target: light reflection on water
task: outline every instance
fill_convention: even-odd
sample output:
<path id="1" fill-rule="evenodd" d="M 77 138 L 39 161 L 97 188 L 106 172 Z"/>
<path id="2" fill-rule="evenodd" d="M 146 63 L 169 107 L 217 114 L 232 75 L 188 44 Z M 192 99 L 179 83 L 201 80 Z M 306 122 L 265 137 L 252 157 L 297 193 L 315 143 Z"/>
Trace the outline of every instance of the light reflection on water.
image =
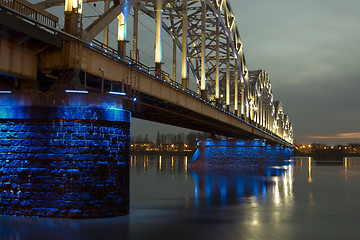
<path id="1" fill-rule="evenodd" d="M 360 196 L 360 158 L 346 158 L 342 161 L 328 163 L 305 157 L 296 158 L 292 161 L 280 161 L 276 164 L 264 162 L 247 164 L 244 162 L 240 168 L 233 169 L 219 168 L 210 169 L 198 168 L 188 168 L 191 156 L 167 155 L 137 155 L 131 157 L 130 181 L 131 207 L 129 216 L 103 219 L 60 219 L 44 218 L 0 217 L 1 230 L 0 239 L 306 239 L 350 239 L 359 235 Z"/>

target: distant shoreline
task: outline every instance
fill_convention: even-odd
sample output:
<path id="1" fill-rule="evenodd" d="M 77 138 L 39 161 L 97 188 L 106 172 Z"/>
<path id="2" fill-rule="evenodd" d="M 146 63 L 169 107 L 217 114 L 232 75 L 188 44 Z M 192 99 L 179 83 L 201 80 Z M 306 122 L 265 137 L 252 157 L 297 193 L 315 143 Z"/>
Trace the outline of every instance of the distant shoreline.
<path id="1" fill-rule="evenodd" d="M 294 153 L 294 157 L 311 157 L 315 159 L 319 159 L 329 161 L 337 160 L 341 159 L 345 157 L 360 157 L 360 153 L 344 153 L 340 151 L 328 151 L 324 150 L 326 151 L 317 151 L 310 153 L 303 153 L 296 151 Z"/>
<path id="2" fill-rule="evenodd" d="M 131 153 L 129 154 L 134 155 L 141 155 L 145 154 L 150 155 L 175 155 L 188 156 L 192 156 L 194 154 L 195 150 L 189 151 L 135 151 L 133 150 L 129 152 Z"/>

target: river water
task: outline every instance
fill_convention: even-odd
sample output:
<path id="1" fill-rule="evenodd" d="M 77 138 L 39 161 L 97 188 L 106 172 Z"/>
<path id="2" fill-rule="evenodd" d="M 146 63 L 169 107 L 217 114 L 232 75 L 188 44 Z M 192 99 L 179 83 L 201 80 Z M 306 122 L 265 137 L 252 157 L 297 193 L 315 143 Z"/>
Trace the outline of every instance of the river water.
<path id="1" fill-rule="evenodd" d="M 129 215 L 120 217 L 101 219 L 67 219 L 18 217 L 4 216 L 0 217 L 1 230 L 0 239 L 169 239 L 357 239 L 360 233 L 360 158 L 345 158 L 341 160 L 329 162 L 314 160 L 308 157 L 294 158 L 288 161 L 280 161 L 276 164 L 250 162 L 236 169 L 190 169 L 188 165 L 190 157 L 174 155 L 137 155 L 131 157 L 130 182 L 131 206 Z"/>

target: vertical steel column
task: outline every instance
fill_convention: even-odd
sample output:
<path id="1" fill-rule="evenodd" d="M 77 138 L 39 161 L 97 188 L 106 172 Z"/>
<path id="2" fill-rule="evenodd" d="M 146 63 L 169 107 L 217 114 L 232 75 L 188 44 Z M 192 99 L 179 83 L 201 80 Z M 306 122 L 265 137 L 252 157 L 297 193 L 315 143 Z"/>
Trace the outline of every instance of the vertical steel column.
<path id="1" fill-rule="evenodd" d="M 260 114 L 261 106 L 260 108 L 261 104 L 259 100 L 257 106 L 254 107 L 257 107 L 256 114 L 256 123 L 259 124 L 260 124 Z"/>
<path id="2" fill-rule="evenodd" d="M 234 85 L 235 90 L 234 97 L 234 113 L 237 117 L 239 115 L 238 106 L 238 72 L 237 68 L 238 64 L 238 61 L 235 57 L 235 61 L 234 76 L 234 82 L 235 80 Z"/>
<path id="3" fill-rule="evenodd" d="M 220 104 L 220 83 L 219 68 L 220 63 L 219 52 L 220 30 L 219 17 L 217 17 L 216 22 L 216 60 L 216 68 L 215 91 L 215 98 L 216 104 L 219 108 Z"/>
<path id="4" fill-rule="evenodd" d="M 125 19 L 124 12 L 122 12 L 118 17 L 118 48 L 119 56 L 123 59 L 125 59 L 126 53 L 126 24 L 127 24 Z M 104 39 L 105 41 L 105 38 Z M 104 43 L 105 45 L 105 42 Z"/>
<path id="5" fill-rule="evenodd" d="M 103 35 L 103 43 L 106 47 L 108 45 L 109 35 L 109 25 L 108 25 L 104 28 Z M 106 12 L 109 8 L 110 4 L 110 0 L 104 0 L 104 12 Z"/>
<path id="6" fill-rule="evenodd" d="M 266 129 L 266 118 L 267 106 L 265 102 L 263 104 L 263 117 L 262 124 L 264 129 Z"/>
<path id="7" fill-rule="evenodd" d="M 182 11 L 182 88 L 186 90 L 187 89 L 189 88 L 188 69 L 187 50 L 187 3 L 188 1 L 187 0 L 183 0 Z"/>
<path id="8" fill-rule="evenodd" d="M 201 95 L 203 99 L 207 99 L 206 84 L 206 70 L 205 66 L 206 66 L 205 62 L 206 60 L 206 56 L 205 52 L 206 46 L 205 36 L 206 30 L 206 5 L 205 1 L 203 1 L 201 2 L 202 6 L 201 11 L 202 12 L 201 17 L 202 22 L 201 31 L 201 80 L 200 85 Z"/>
<path id="9" fill-rule="evenodd" d="M 244 74 L 244 92 L 246 92 L 246 95 L 247 99 L 244 99 L 245 107 L 245 120 L 248 121 L 249 121 L 250 115 L 250 107 L 249 103 L 250 93 L 248 83 L 248 76 L 246 68 L 244 63 L 244 70 L 243 68 Z"/>
<path id="10" fill-rule="evenodd" d="M 176 44 L 176 40 L 174 36 L 173 41 L 173 75 L 172 80 L 176 82 L 176 54 L 177 56 L 176 51 L 177 48 Z"/>
<path id="11" fill-rule="evenodd" d="M 134 11 L 133 35 L 133 49 L 132 58 L 138 61 L 138 12 L 139 10 L 137 5 L 133 7 Z"/>
<path id="12" fill-rule="evenodd" d="M 229 111 L 230 109 L 230 52 L 229 54 L 230 48 L 230 41 L 229 36 L 227 36 L 226 57 L 226 110 Z"/>
<path id="13" fill-rule="evenodd" d="M 156 33 L 155 52 L 155 75 L 161 78 L 161 73 L 162 53 L 162 0 L 156 0 L 156 10 L 155 8 L 156 14 Z"/>
<path id="14" fill-rule="evenodd" d="M 260 114 L 260 126 L 263 127 L 264 127 L 264 121 L 263 123 L 264 119 L 264 105 L 263 98 L 261 98 L 261 102 L 260 107 L 261 105 Z"/>
<path id="15" fill-rule="evenodd" d="M 244 87 L 244 81 L 242 77 L 241 86 L 241 116 L 244 117 L 245 113 L 245 108 L 244 104 L 245 104 L 244 100 L 245 96 Z"/>
<path id="16" fill-rule="evenodd" d="M 265 120 L 266 124 L 265 123 L 266 127 L 265 125 L 267 131 L 268 129 L 269 131 L 269 120 L 270 116 L 269 115 L 269 105 L 267 105 L 266 112 Z"/>
<path id="17" fill-rule="evenodd" d="M 261 97 L 258 105 L 258 121 L 257 121 L 260 126 L 262 125 L 262 109 L 263 111 L 262 106 L 262 100 Z"/>

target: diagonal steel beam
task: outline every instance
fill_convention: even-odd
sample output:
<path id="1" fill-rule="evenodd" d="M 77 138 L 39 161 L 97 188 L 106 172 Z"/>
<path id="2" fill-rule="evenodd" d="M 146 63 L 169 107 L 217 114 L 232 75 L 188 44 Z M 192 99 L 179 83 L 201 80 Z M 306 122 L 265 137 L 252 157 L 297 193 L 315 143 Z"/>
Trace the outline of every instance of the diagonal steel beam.
<path id="1" fill-rule="evenodd" d="M 122 0 L 118 1 L 114 1 L 114 5 L 102 15 L 97 19 L 89 26 L 85 29 L 83 33 L 82 40 L 86 42 L 90 42 L 92 40 L 107 26 L 125 9 L 126 9 L 130 10 L 131 6 L 136 3 L 140 1 L 138 0 Z"/>

